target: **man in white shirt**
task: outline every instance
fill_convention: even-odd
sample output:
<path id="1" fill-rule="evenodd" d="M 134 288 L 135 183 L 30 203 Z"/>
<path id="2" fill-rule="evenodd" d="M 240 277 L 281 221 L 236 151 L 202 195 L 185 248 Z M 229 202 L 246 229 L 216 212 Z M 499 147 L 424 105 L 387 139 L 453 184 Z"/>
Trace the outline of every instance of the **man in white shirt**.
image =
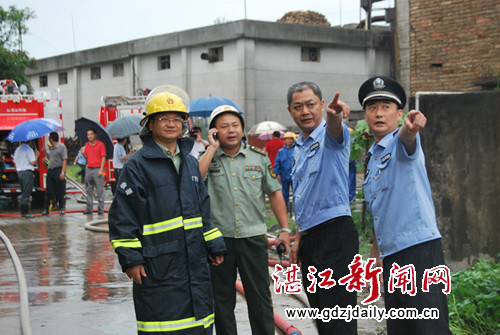
<path id="1" fill-rule="evenodd" d="M 125 161 L 136 151 L 132 148 L 127 155 L 125 148 L 125 145 L 127 141 L 127 137 L 122 139 L 117 139 L 117 142 L 114 146 L 113 163 L 114 171 L 115 183 L 112 183 L 112 193 L 115 194 L 116 186 L 118 182 L 120 173 Z"/>
<path id="2" fill-rule="evenodd" d="M 34 179 L 33 172 L 36 164 L 37 165 L 39 154 L 38 150 L 34 151 L 31 147 L 31 141 L 24 142 L 24 143 L 15 150 L 13 158 L 21 188 L 20 204 L 21 216 L 29 218 L 34 216 L 30 212 L 30 205 L 29 201 L 34 184 Z"/>
<path id="3" fill-rule="evenodd" d="M 205 150 L 206 146 L 208 146 L 208 142 L 202 139 L 201 136 L 201 128 L 197 127 L 193 127 L 190 132 L 190 137 L 194 138 L 194 144 L 192 149 L 190 153 L 193 156 L 198 159 L 200 152 L 206 151 Z"/>

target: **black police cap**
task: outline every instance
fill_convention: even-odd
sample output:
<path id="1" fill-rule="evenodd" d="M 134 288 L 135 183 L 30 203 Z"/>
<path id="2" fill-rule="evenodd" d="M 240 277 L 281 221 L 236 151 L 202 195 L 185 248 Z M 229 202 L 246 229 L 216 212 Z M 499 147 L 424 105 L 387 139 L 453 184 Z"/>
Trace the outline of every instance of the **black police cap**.
<path id="1" fill-rule="evenodd" d="M 398 104 L 401 109 L 405 108 L 406 102 L 406 95 L 404 90 L 402 86 L 396 81 L 390 78 L 382 76 L 377 76 L 369 79 L 364 82 L 361 86 L 358 93 L 358 97 L 360 104 L 364 107 L 366 102 L 374 100 L 388 100 L 393 101 Z"/>

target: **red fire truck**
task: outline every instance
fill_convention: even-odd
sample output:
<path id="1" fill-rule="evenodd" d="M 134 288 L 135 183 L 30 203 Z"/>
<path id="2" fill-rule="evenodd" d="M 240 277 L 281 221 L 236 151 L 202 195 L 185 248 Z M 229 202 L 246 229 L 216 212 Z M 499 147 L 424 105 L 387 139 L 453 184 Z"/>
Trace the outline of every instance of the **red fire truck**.
<path id="1" fill-rule="evenodd" d="M 16 83 L 9 79 L 9 89 L 4 89 L 0 90 L 0 149 L 4 157 L 5 169 L 1 176 L 2 180 L 1 185 L 5 195 L 14 197 L 20 194 L 20 185 L 13 161 L 14 152 L 20 143 L 11 143 L 6 138 L 11 130 L 20 123 L 31 119 L 42 118 L 50 118 L 55 120 L 62 124 L 62 113 L 61 98 L 58 89 L 53 92 L 43 91 L 38 91 L 31 95 L 20 94 Z M 49 143 L 47 135 L 33 141 L 33 148 L 40 152 L 38 163 L 35 170 L 34 200 L 44 199 L 41 196 L 46 189 L 45 178 L 46 180 L 47 167 L 43 163 L 46 159 L 41 149 Z M 6 80 L 2 80 L 0 83 L 5 86 Z M 61 140 L 64 141 L 64 136 L 61 134 Z M 14 90 L 11 86 L 15 85 Z"/>
<path id="2" fill-rule="evenodd" d="M 103 127 L 107 127 L 112 122 L 119 118 L 134 115 L 143 117 L 144 105 L 146 98 L 145 94 L 144 96 L 105 96 L 101 98 L 101 106 L 99 116 L 99 122 Z M 113 160 L 109 158 L 106 162 L 104 174 L 106 183 L 112 183 L 116 182 L 113 172 Z M 137 135 L 137 139 L 131 137 L 132 145 L 139 140 Z M 113 137 L 113 143 L 116 144 L 116 139 Z"/>

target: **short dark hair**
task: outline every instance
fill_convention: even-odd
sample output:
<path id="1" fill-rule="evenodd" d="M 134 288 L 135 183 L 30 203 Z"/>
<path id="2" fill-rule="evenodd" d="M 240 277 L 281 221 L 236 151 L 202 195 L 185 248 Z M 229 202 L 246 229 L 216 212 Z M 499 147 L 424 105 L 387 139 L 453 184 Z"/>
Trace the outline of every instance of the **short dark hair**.
<path id="1" fill-rule="evenodd" d="M 93 133 L 97 135 L 97 130 L 93 128 L 90 128 L 86 131 L 89 132 L 87 131 L 92 131 Z"/>
<path id="2" fill-rule="evenodd" d="M 311 89 L 316 96 L 321 100 L 322 100 L 322 93 L 319 87 L 316 83 L 307 81 L 303 81 L 295 84 L 291 86 L 288 90 L 287 95 L 287 102 L 289 107 L 290 105 L 292 100 L 293 94 L 297 92 L 301 92 L 307 89 Z"/>
<path id="3" fill-rule="evenodd" d="M 274 131 L 272 135 L 273 137 L 280 138 L 281 136 L 281 135 L 280 131 Z"/>
<path id="4" fill-rule="evenodd" d="M 59 136 L 57 132 L 52 132 L 49 134 L 49 138 L 56 142 L 60 141 L 59 140 Z"/>

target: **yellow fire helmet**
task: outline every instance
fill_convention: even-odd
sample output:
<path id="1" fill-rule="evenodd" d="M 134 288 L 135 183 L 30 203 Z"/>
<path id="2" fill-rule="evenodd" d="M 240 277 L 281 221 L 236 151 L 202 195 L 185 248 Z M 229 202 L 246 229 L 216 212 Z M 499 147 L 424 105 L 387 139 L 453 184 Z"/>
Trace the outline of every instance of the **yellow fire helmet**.
<path id="1" fill-rule="evenodd" d="M 150 116 L 156 113 L 167 112 L 176 112 L 182 115 L 183 119 L 187 119 L 189 116 L 189 112 L 185 104 L 181 98 L 177 95 L 166 90 L 163 90 L 159 87 L 151 91 L 146 100 L 146 110 L 144 113 L 145 117 L 140 121 L 141 127 L 145 123 Z"/>
<path id="2" fill-rule="evenodd" d="M 295 141 L 295 134 L 291 132 L 286 132 L 283 137 L 283 139 L 290 138 L 294 139 Z"/>

